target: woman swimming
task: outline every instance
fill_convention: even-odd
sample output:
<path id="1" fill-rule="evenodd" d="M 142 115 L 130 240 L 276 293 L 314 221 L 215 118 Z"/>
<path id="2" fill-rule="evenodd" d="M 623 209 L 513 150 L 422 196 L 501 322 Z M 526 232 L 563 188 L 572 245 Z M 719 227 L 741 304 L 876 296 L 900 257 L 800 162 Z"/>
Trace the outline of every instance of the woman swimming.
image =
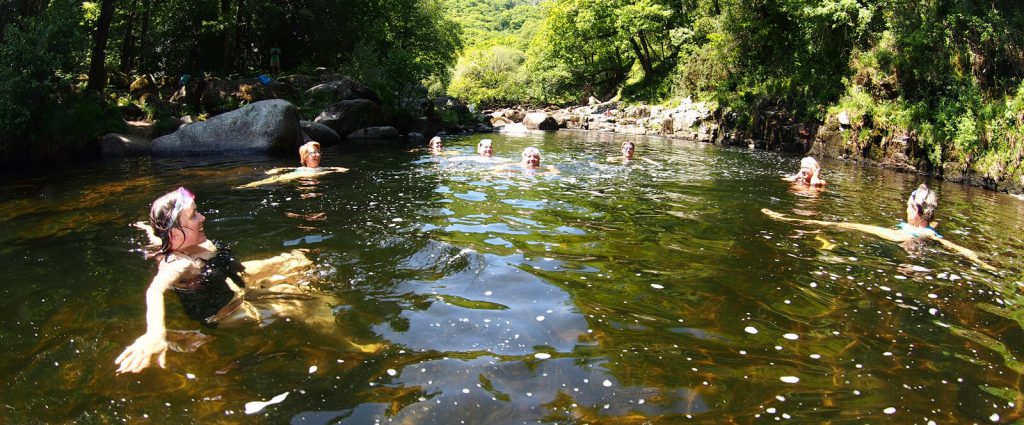
<path id="1" fill-rule="evenodd" d="M 828 183 L 820 178 L 820 171 L 821 169 L 819 164 L 813 157 L 804 157 L 801 161 L 801 166 L 798 172 L 794 175 L 783 177 L 783 180 L 789 181 L 798 184 L 815 187 L 823 187 Z"/>
<path id="2" fill-rule="evenodd" d="M 147 231 L 154 245 L 148 257 L 158 261 L 158 271 L 146 291 L 146 331 L 116 358 L 117 373 L 137 373 L 150 366 L 154 355 L 159 366 L 165 368 L 169 334 L 165 324 L 164 293 L 171 289 L 180 298 L 186 315 L 207 327 L 234 326 L 249 324 L 265 326 L 280 317 L 294 317 L 327 333 L 333 331 L 334 319 L 327 298 L 302 289 L 306 282 L 306 273 L 313 267 L 302 250 L 295 250 L 264 260 L 239 263 L 215 246 L 204 234 L 205 216 L 198 211 L 194 194 L 181 187 L 156 199 L 150 209 L 149 226 L 140 223 L 139 227 Z M 372 346 L 353 345 L 362 350 Z"/>
<path id="3" fill-rule="evenodd" d="M 299 147 L 300 165 L 302 166 L 295 168 L 290 167 L 280 168 L 275 168 L 267 171 L 266 173 L 275 176 L 236 187 L 237 189 L 257 187 L 268 184 L 284 182 L 302 178 L 314 177 L 335 172 L 347 172 L 348 168 L 338 167 L 319 167 L 322 157 L 320 144 L 315 141 L 310 141 Z"/>
<path id="4" fill-rule="evenodd" d="M 644 161 L 653 165 L 660 166 L 660 164 L 652 160 L 645 157 L 635 157 L 636 146 L 634 142 L 630 141 L 624 141 L 621 146 L 621 156 L 609 157 L 608 156 L 607 161 L 612 162 L 619 162 L 626 163 L 632 160 L 637 159 Z"/>
<path id="5" fill-rule="evenodd" d="M 899 228 L 895 229 L 857 223 L 835 222 L 792 218 L 766 208 L 760 210 L 773 219 L 790 222 L 816 225 L 858 231 L 874 235 L 890 241 L 901 243 L 919 239 L 935 240 L 947 248 L 957 253 L 989 270 L 995 270 L 995 268 L 981 260 L 975 252 L 969 249 L 950 242 L 941 236 L 931 226 L 937 206 L 937 195 L 923 183 L 908 197 L 906 213 L 907 220 L 898 224 Z"/>

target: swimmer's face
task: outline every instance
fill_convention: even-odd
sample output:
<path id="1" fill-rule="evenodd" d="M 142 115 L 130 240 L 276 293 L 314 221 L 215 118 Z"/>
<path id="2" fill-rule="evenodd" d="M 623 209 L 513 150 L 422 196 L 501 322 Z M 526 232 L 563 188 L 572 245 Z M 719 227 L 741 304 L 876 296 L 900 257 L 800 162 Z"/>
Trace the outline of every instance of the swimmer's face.
<path id="1" fill-rule="evenodd" d="M 316 148 L 312 148 L 308 152 L 303 165 L 307 167 L 314 168 L 319 166 L 321 159 L 321 154 L 320 150 Z"/>
<path id="2" fill-rule="evenodd" d="M 492 157 L 493 151 L 493 147 L 489 144 L 485 144 L 480 146 L 479 151 L 480 155 L 486 157 Z"/>
<path id="3" fill-rule="evenodd" d="M 636 146 L 631 143 L 626 143 L 628 144 L 623 145 L 621 151 L 624 157 L 628 158 L 632 158 L 634 155 L 635 151 L 635 147 Z"/>
<path id="4" fill-rule="evenodd" d="M 432 151 L 437 152 L 441 152 L 443 148 L 442 140 L 438 137 L 435 137 L 430 140 L 430 142 L 429 146 Z"/>
<path id="5" fill-rule="evenodd" d="M 541 153 L 537 150 L 532 150 L 523 153 L 523 164 L 532 168 L 540 167 L 541 157 Z"/>
<path id="6" fill-rule="evenodd" d="M 815 169 L 812 165 L 806 164 L 802 164 L 800 169 L 798 173 L 798 179 L 803 182 L 810 182 L 812 177 L 815 173 Z"/>
<path id="7" fill-rule="evenodd" d="M 207 240 L 204 229 L 205 216 L 197 211 L 196 205 L 193 201 L 189 206 L 182 210 L 179 214 L 177 222 L 180 226 L 180 230 L 176 227 L 172 229 L 172 249 L 179 250 L 198 245 Z"/>

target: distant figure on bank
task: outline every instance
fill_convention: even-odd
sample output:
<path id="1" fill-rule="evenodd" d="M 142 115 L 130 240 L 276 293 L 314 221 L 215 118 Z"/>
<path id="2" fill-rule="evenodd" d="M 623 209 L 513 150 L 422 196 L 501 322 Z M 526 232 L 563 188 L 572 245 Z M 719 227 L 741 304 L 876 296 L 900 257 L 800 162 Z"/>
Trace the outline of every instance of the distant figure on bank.
<path id="1" fill-rule="evenodd" d="M 477 146 L 477 153 L 481 156 L 489 158 L 493 157 L 493 153 L 492 140 L 490 139 L 481 139 Z"/>
<path id="2" fill-rule="evenodd" d="M 801 166 L 799 171 L 795 175 L 784 177 L 783 180 L 793 182 L 797 184 L 818 187 L 823 187 L 828 183 L 820 178 L 820 166 L 814 158 L 810 157 L 804 157 L 801 161 Z"/>
<path id="3" fill-rule="evenodd" d="M 276 168 L 267 171 L 266 174 L 275 175 L 269 178 L 250 183 L 236 187 L 240 189 L 256 187 L 268 184 L 284 182 L 302 178 L 308 178 L 336 172 L 347 172 L 348 168 L 338 167 L 320 167 L 321 157 L 321 148 L 319 143 L 315 141 L 311 141 L 299 147 L 300 167 L 294 168 L 290 167 Z"/>
<path id="4" fill-rule="evenodd" d="M 899 223 L 895 229 L 857 223 L 835 222 L 792 218 L 765 208 L 760 211 L 774 219 L 789 222 L 807 224 L 858 231 L 874 235 L 890 241 L 902 243 L 921 239 L 938 241 L 942 245 L 989 270 L 995 270 L 995 268 L 981 260 L 974 251 L 950 242 L 941 236 L 931 225 L 937 206 L 937 195 L 922 183 L 908 198 L 906 206 L 906 222 Z"/>
<path id="5" fill-rule="evenodd" d="M 280 74 L 281 70 L 280 61 L 281 49 L 275 46 L 269 50 L 270 56 L 270 73 L 276 76 Z"/>

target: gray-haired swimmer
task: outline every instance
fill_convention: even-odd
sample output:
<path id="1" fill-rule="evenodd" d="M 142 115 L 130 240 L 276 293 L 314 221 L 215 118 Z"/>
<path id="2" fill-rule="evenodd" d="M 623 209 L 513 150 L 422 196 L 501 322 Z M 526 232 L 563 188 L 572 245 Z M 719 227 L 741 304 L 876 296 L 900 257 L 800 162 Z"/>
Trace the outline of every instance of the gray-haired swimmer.
<path id="1" fill-rule="evenodd" d="M 280 183 L 302 178 L 314 177 L 326 174 L 338 172 L 347 172 L 348 168 L 338 167 L 319 167 L 322 156 L 320 144 L 315 141 L 310 141 L 299 147 L 300 167 L 293 168 L 289 167 L 275 168 L 267 171 L 266 174 L 273 175 L 272 177 L 242 185 L 236 187 L 236 189 L 251 188 L 276 183 Z"/>
<path id="2" fill-rule="evenodd" d="M 150 211 L 149 224 L 139 223 L 135 225 L 146 231 L 152 243 L 147 257 L 158 261 L 158 270 L 145 293 L 146 311 L 146 331 L 131 344 L 115 359 L 116 373 L 138 373 L 152 365 L 154 355 L 158 366 L 165 368 L 168 348 L 172 348 L 173 336 L 184 332 L 168 330 L 165 323 L 164 295 L 169 289 L 177 295 L 187 316 L 207 327 L 234 327 L 253 324 L 263 327 L 279 318 L 292 318 L 329 336 L 337 333 L 330 298 L 305 289 L 304 283 L 313 267 L 303 250 L 294 250 L 263 260 L 237 262 L 225 251 L 220 251 L 205 235 L 205 216 L 198 211 L 194 195 L 182 186 L 154 200 Z M 362 351 L 376 351 L 378 344 L 359 345 L 349 342 L 350 346 Z"/>
<path id="3" fill-rule="evenodd" d="M 782 221 L 864 232 L 890 241 L 902 243 L 914 243 L 924 240 L 933 240 L 938 242 L 946 248 L 991 271 L 996 271 L 994 267 L 981 260 L 975 252 L 967 248 L 955 244 L 945 239 L 932 228 L 931 224 L 937 205 L 937 196 L 925 184 L 921 184 L 908 198 L 906 211 L 907 221 L 899 224 L 896 229 L 857 223 L 823 221 L 793 218 L 766 208 L 760 210 L 771 218 Z"/>
<path id="4" fill-rule="evenodd" d="M 493 148 L 491 139 L 481 139 L 477 145 L 477 152 L 481 157 L 491 158 L 493 155 Z"/>
<path id="5" fill-rule="evenodd" d="M 820 171 L 821 169 L 819 164 L 813 157 L 804 157 L 801 161 L 801 166 L 796 174 L 789 176 L 783 177 L 783 180 L 792 182 L 796 184 L 804 185 L 814 187 L 824 187 L 827 183 L 826 181 L 820 178 Z"/>

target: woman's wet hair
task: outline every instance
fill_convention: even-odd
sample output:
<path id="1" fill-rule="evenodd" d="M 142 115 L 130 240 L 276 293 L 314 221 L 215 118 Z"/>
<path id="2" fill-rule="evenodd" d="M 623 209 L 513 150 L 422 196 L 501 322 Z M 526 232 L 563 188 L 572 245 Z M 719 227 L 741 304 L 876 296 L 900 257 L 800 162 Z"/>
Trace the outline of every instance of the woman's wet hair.
<path id="1" fill-rule="evenodd" d="M 178 191 L 176 190 L 163 195 L 155 200 L 151 207 L 149 218 L 151 226 L 155 234 L 161 242 L 159 247 L 152 247 L 152 252 L 147 253 L 147 258 L 160 257 L 166 258 L 166 255 L 172 251 L 170 236 L 171 229 L 176 228 L 183 231 L 179 220 L 174 217 L 175 211 L 175 207 L 179 198 Z"/>
<path id="2" fill-rule="evenodd" d="M 434 149 L 442 145 L 442 140 L 439 136 L 435 136 L 429 140 L 429 145 L 428 143 L 429 148 Z"/>
<path id="3" fill-rule="evenodd" d="M 921 184 L 917 189 L 913 191 L 907 201 L 908 207 L 915 208 L 917 212 L 922 218 L 928 222 L 933 220 L 937 206 L 937 195 L 924 184 Z"/>
<path id="4" fill-rule="evenodd" d="M 319 143 L 315 141 L 311 141 L 306 143 L 299 148 L 300 161 L 300 165 L 305 165 L 307 157 L 313 149 L 320 151 L 321 147 Z"/>

